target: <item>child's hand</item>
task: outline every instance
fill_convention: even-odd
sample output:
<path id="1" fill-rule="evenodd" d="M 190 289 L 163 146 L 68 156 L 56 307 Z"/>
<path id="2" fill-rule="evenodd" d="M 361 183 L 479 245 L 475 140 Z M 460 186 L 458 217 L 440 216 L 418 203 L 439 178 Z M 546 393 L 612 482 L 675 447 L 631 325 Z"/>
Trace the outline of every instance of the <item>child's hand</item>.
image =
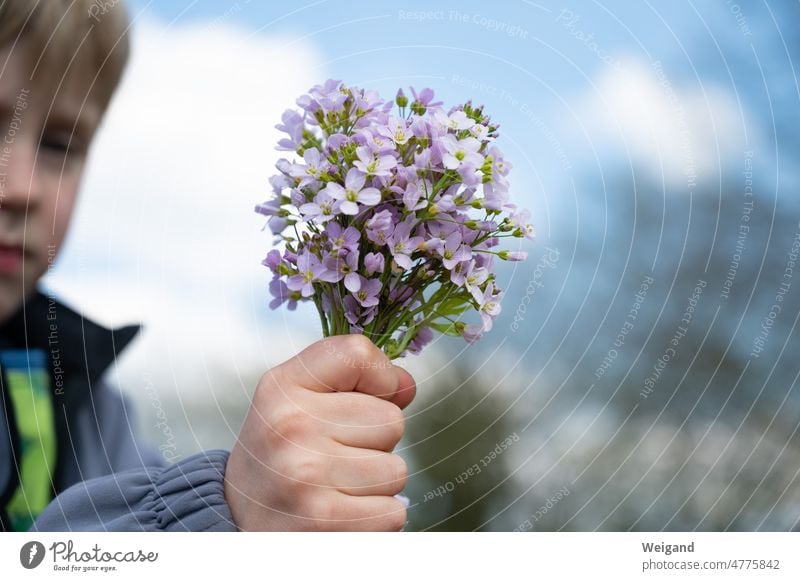
<path id="1" fill-rule="evenodd" d="M 391 452 L 403 435 L 404 421 L 401 409 L 411 402 L 415 394 L 415 383 L 408 373 L 392 364 L 382 352 L 362 335 L 330 337 L 314 344 L 295 357 L 267 372 L 260 381 L 237 442 L 232 451 L 226 468 L 225 495 L 236 524 L 242 530 L 294 531 L 360 530 L 399 531 L 406 523 L 406 511 L 402 502 L 392 497 L 404 488 L 406 480 L 406 466 L 401 457 Z"/>

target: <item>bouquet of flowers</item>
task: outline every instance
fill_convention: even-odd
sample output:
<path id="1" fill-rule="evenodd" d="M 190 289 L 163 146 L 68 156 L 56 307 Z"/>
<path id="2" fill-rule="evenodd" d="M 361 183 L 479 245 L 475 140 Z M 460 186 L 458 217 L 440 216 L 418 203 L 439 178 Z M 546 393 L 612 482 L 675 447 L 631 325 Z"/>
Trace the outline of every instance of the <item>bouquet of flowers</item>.
<path id="1" fill-rule="evenodd" d="M 319 313 L 324 336 L 363 332 L 391 358 L 419 352 L 438 332 L 474 341 L 490 328 L 500 312 L 501 291 L 493 274 L 493 259 L 516 261 L 526 259 L 525 251 L 499 249 L 500 238 L 533 238 L 533 228 L 528 222 L 529 214 L 509 201 L 507 176 L 511 167 L 495 144 L 498 128 L 482 110 L 468 102 L 445 111 L 430 89 L 411 91 L 412 100 L 399 90 L 393 102 L 382 100 L 377 93 L 329 80 L 296 100 L 300 110 L 286 110 L 277 128 L 286 134 L 277 149 L 296 153 L 299 158 L 278 160 L 277 173 L 270 180 L 275 197 L 257 206 L 256 211 L 269 217 L 268 225 L 284 248 L 270 250 L 263 263 L 273 272 L 271 309 L 286 303 L 291 311 L 302 301 L 313 301 Z M 479 314 L 479 322 L 467 323 L 462 318 L 473 309 Z"/>

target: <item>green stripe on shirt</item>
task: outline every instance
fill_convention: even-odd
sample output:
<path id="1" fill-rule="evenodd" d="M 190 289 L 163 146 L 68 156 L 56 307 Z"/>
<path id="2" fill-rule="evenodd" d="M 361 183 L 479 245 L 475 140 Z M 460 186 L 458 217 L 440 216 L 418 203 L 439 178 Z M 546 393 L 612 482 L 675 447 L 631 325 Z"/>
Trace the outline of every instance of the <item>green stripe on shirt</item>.
<path id="1" fill-rule="evenodd" d="M 17 438 L 20 444 L 18 462 L 19 485 L 6 507 L 12 530 L 25 531 L 29 529 L 37 517 L 52 499 L 52 477 L 56 460 L 56 443 L 55 424 L 50 381 L 45 352 L 40 349 L 25 350 L 7 350 L 0 352 L 0 361 L 16 422 Z"/>

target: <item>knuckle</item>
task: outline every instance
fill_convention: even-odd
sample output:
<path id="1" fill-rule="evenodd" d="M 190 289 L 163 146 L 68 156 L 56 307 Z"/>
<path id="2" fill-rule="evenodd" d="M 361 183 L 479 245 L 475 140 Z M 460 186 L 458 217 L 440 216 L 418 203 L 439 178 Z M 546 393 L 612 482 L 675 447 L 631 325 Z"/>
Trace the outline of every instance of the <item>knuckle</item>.
<path id="1" fill-rule="evenodd" d="M 316 485 L 321 482 L 323 472 L 323 468 L 319 460 L 311 454 L 305 454 L 298 457 L 293 463 L 290 468 L 290 472 L 289 476 L 300 486 Z"/>
<path id="2" fill-rule="evenodd" d="M 405 418 L 402 411 L 399 407 L 394 404 L 387 402 L 385 408 L 385 416 L 384 420 L 387 424 L 398 425 L 402 428 L 405 421 Z"/>
<path id="3" fill-rule="evenodd" d="M 390 457 L 392 478 L 391 483 L 396 484 L 401 488 L 405 486 L 408 476 L 408 467 L 406 462 L 403 458 L 396 454 L 392 454 Z"/>
<path id="4" fill-rule="evenodd" d="M 273 370 L 270 370 L 262 375 L 257 384 L 253 397 L 253 404 L 257 407 L 263 406 L 268 399 L 275 382 L 273 378 Z"/>
<path id="5" fill-rule="evenodd" d="M 261 410 L 266 410 L 271 408 L 275 399 L 279 397 L 285 387 L 289 385 L 284 377 L 284 372 L 281 366 L 276 366 L 262 375 L 257 384 L 253 397 L 253 406 Z"/>
<path id="6" fill-rule="evenodd" d="M 407 511 L 400 501 L 396 501 L 397 509 L 386 515 L 387 529 L 393 531 L 399 531 L 403 529 L 407 521 Z"/>
<path id="7" fill-rule="evenodd" d="M 387 402 L 381 415 L 381 425 L 387 433 L 395 442 L 399 442 L 403 437 L 405 429 L 405 419 L 400 409 L 393 404 Z"/>
<path id="8" fill-rule="evenodd" d="M 311 425 L 310 417 L 302 410 L 294 406 L 289 406 L 282 411 L 275 413 L 271 422 L 271 431 L 274 439 L 280 442 L 296 442 L 304 438 L 311 430 Z"/>
<path id="9" fill-rule="evenodd" d="M 309 511 L 307 525 L 308 529 L 312 531 L 323 532 L 337 529 L 337 509 L 326 494 L 311 494 L 307 500 Z"/>
<path id="10" fill-rule="evenodd" d="M 370 361 L 378 358 L 381 353 L 373 343 L 365 336 L 357 334 L 354 334 L 342 337 L 341 341 L 343 350 L 351 357 L 355 360 L 360 362 L 365 361 Z"/>

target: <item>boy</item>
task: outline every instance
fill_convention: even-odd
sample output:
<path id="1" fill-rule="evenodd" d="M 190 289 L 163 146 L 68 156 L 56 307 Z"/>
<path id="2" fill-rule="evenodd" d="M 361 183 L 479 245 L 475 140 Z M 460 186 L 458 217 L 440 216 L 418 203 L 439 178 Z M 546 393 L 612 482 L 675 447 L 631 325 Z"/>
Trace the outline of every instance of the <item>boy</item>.
<path id="1" fill-rule="evenodd" d="M 361 336 L 338 337 L 319 342 L 262 376 L 234 450 L 208 450 L 167 467 L 156 453 L 137 445 L 124 401 L 100 380 L 105 370 L 136 333 L 135 326 L 110 332 L 36 290 L 37 282 L 52 262 L 67 230 L 91 141 L 123 71 L 128 53 L 127 22 L 119 2 L 105 3 L 100 11 L 96 0 L 0 0 L 0 293 L 0 479 L 0 527 L 4 530 L 157 530 L 164 531 L 289 530 L 400 530 L 405 522 L 405 506 L 395 497 L 407 480 L 405 463 L 391 452 L 403 434 L 402 409 L 415 397 L 413 378 L 390 363 L 374 345 Z"/>

